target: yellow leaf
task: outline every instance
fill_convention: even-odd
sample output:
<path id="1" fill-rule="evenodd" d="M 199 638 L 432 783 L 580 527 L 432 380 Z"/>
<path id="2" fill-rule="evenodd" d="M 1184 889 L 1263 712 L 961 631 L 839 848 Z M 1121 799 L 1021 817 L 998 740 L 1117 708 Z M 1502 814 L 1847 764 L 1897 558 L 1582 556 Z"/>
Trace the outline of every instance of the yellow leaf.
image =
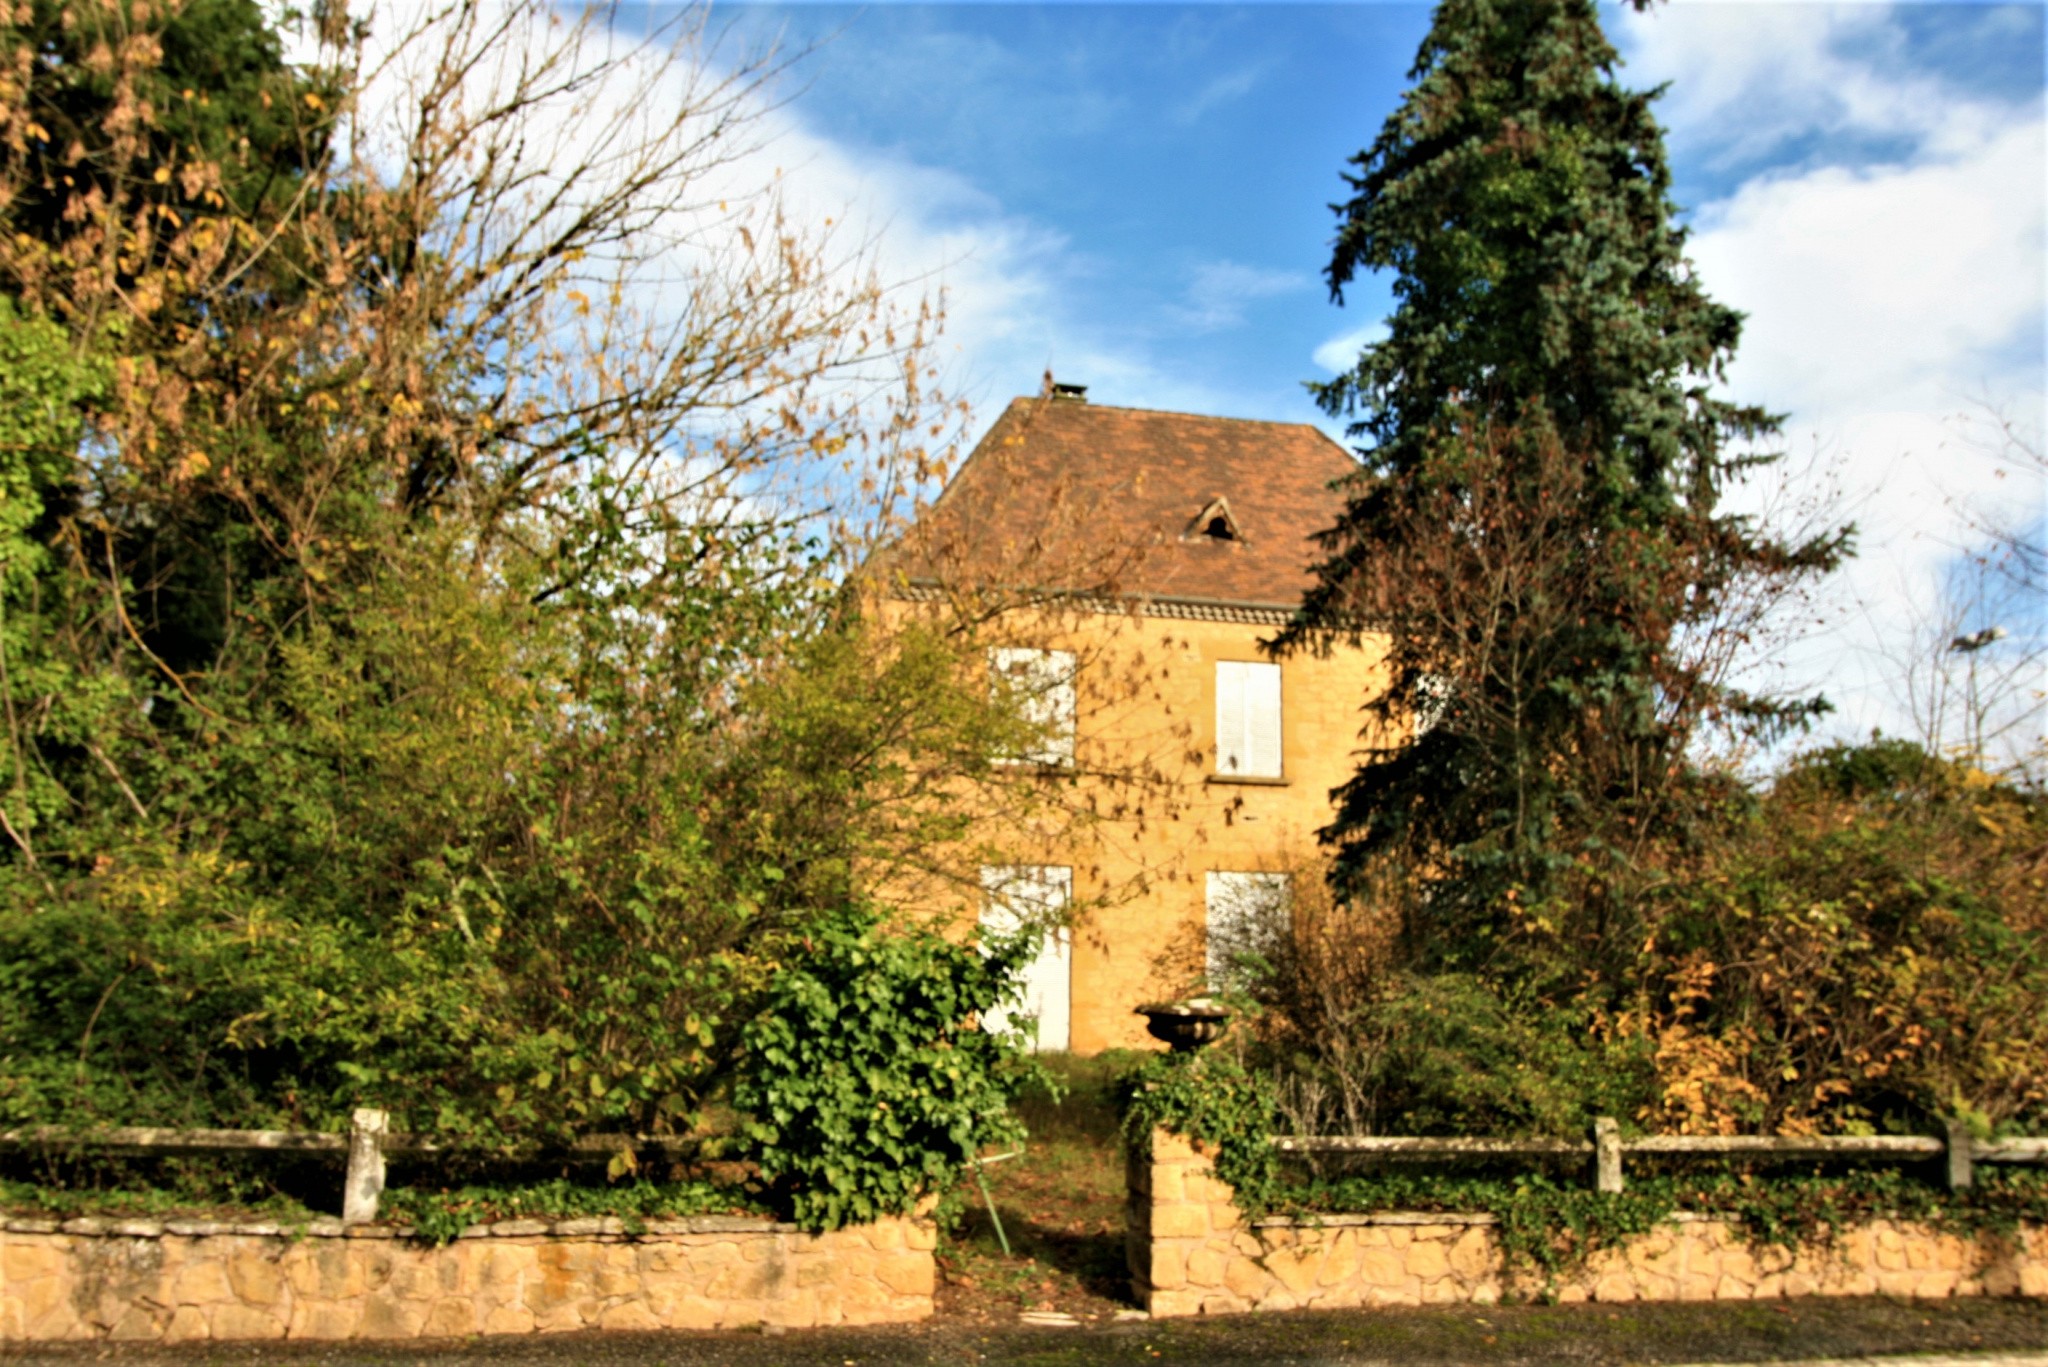
<path id="1" fill-rule="evenodd" d="M 170 181 L 172 173 L 168 167 L 159 166 L 154 173 L 154 181 L 158 184 L 166 184 Z"/>

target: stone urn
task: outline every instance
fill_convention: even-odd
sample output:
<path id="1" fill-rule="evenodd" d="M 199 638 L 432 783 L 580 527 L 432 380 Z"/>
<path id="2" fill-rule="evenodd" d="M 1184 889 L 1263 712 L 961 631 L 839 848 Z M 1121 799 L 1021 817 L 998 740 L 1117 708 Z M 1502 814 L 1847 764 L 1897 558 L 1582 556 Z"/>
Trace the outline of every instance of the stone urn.
<path id="1" fill-rule="evenodd" d="M 1147 1018 L 1149 1034 L 1164 1042 L 1176 1053 L 1193 1052 L 1217 1039 L 1230 1018 L 1230 1012 L 1209 998 L 1200 997 L 1182 1001 L 1141 1006 L 1134 1012 Z"/>

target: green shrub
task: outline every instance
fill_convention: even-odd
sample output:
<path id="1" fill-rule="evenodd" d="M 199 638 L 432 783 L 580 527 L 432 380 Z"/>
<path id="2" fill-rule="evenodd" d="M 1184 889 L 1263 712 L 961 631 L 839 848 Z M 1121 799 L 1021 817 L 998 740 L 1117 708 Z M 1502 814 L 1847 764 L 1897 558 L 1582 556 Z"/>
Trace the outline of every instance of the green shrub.
<path id="1" fill-rule="evenodd" d="M 974 1019 L 1000 1002 L 1016 969 L 1035 952 L 1036 938 L 1028 932 L 975 947 L 949 941 L 932 930 L 890 931 L 869 911 L 848 909 L 818 927 L 802 954 L 774 974 L 762 1009 L 742 1032 L 746 1056 L 733 1102 L 751 1117 L 744 1129 L 776 1205 L 805 1228 L 826 1229 L 910 1212 L 924 1196 L 942 1193 L 984 1147 L 1023 1138 L 1023 1127 L 1009 1112 L 1009 1102 L 1035 1069 L 1016 1038 L 983 1031 Z"/>
<path id="2" fill-rule="evenodd" d="M 2048 894 L 2039 853 L 2048 841 L 2048 800 L 1900 741 L 1881 740 L 1827 748 L 1794 762 L 1767 787 L 1734 796 L 1680 840 L 1647 843 L 1635 857 L 1627 919 L 1588 925 L 1509 898 L 1516 930 L 1471 967 L 1451 971 L 1419 942 L 1449 933 L 1416 908 L 1298 902 L 1274 926 L 1249 991 L 1260 1007 L 1251 1059 L 1273 1077 L 1291 1126 L 1304 1132 L 1581 1135 L 1599 1114 L 1654 1133 L 1933 1133 L 1952 1117 L 2002 1132 L 2033 1133 L 2048 1125 Z"/>
<path id="3" fill-rule="evenodd" d="M 544 1181 L 501 1185 L 470 1184 L 451 1190 L 414 1187 L 387 1189 L 380 1206 L 381 1219 L 411 1225 L 419 1239 L 439 1245 L 450 1241 L 471 1225 L 523 1218 L 619 1217 L 632 1233 L 650 1219 L 670 1219 L 701 1215 L 754 1213 L 756 1207 L 743 1191 L 703 1181 L 659 1182 L 640 1180 L 616 1184 L 595 1185 L 558 1178 Z"/>
<path id="4" fill-rule="evenodd" d="M 1376 1097 L 1385 1133 L 1583 1136 L 1597 1115 L 1633 1116 L 1653 1082 L 1650 1051 L 1641 1039 L 1607 1037 L 1585 1001 L 1555 1001 L 1472 973 L 1396 973 L 1352 1026 L 1375 1044 L 1362 1085 Z"/>
<path id="5" fill-rule="evenodd" d="M 1269 1139 L 1280 1130 L 1280 1117 L 1267 1079 L 1248 1070 L 1229 1049 L 1217 1045 L 1194 1053 L 1156 1055 L 1125 1077 L 1119 1087 L 1125 1143 L 1137 1150 L 1146 1146 L 1155 1127 L 1216 1147 L 1216 1174 L 1236 1190 L 1239 1206 L 1254 1214 L 1262 1212 L 1278 1197 L 1279 1157 Z"/>

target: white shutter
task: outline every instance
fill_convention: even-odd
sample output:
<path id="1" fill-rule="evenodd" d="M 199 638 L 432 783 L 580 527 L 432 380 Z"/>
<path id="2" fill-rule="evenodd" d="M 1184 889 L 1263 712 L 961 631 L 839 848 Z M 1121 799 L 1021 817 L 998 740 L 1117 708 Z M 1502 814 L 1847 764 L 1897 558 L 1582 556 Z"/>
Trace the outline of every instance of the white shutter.
<path id="1" fill-rule="evenodd" d="M 1281 668 L 1278 664 L 1256 663 L 1247 666 L 1246 774 L 1261 777 L 1281 777 L 1282 768 Z"/>
<path id="2" fill-rule="evenodd" d="M 1023 647 L 993 647 L 989 653 L 991 675 L 998 685 L 1016 691 L 1020 716 L 1039 733 L 1035 745 L 1025 753 L 1008 757 L 1011 761 L 1065 767 L 1073 762 L 1076 714 L 1075 657 L 1071 652 Z"/>
<path id="3" fill-rule="evenodd" d="M 1037 760 L 1042 763 L 1070 767 L 1074 758 L 1077 707 L 1075 681 L 1075 656 L 1070 651 L 1040 651 L 1039 682 L 1039 712 L 1035 718 L 1045 730 Z"/>
<path id="4" fill-rule="evenodd" d="M 1219 774 L 1242 774 L 1248 758 L 1245 752 L 1246 720 L 1246 664 L 1234 661 L 1219 661 L 1216 666 L 1216 769 Z"/>
<path id="5" fill-rule="evenodd" d="M 983 1027 L 993 1033 L 1021 1027 L 1033 1036 L 1037 1051 L 1066 1050 L 1070 1047 L 1071 991 L 1071 933 L 1061 926 L 1047 934 L 1036 957 L 1023 970 L 1008 999 L 983 1015 Z M 1028 923 L 1059 922 L 1071 897 L 1072 869 L 1058 866 L 986 866 L 980 871 L 984 900 L 979 924 L 994 934 L 1007 934 Z"/>
<path id="6" fill-rule="evenodd" d="M 1207 977 L 1211 990 L 1229 990 L 1237 974 L 1234 965 L 1239 955 L 1266 952 L 1289 903 L 1287 877 L 1282 873 L 1211 871 L 1206 878 Z"/>
<path id="7" fill-rule="evenodd" d="M 1281 680 L 1280 665 L 1260 662 L 1219 661 L 1216 666 L 1216 698 L 1217 774 L 1253 777 L 1281 777 L 1282 771 Z"/>

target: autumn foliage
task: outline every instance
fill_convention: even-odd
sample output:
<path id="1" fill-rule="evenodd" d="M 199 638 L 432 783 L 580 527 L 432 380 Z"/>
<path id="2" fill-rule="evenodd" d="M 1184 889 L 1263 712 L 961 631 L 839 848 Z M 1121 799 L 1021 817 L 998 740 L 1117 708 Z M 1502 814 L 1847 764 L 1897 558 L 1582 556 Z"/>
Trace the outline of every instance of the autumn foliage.
<path id="1" fill-rule="evenodd" d="M 878 924 L 865 890 L 878 871 L 950 848 L 971 864 L 975 787 L 1003 785 L 1021 723 L 984 685 L 980 637 L 941 621 L 883 635 L 844 586 L 869 545 L 944 471 L 956 412 L 929 389 L 930 308 L 883 287 L 859 252 L 796 220 L 749 156 L 769 58 L 713 51 L 690 11 L 644 42 L 535 3 L 457 3 L 357 23 L 338 2 L 283 30 L 252 0 L 25 0 L 0 16 L 0 1123 L 337 1126 L 359 1104 L 454 1141 L 523 1145 L 599 1128 L 694 1133 L 729 1088 L 771 981 L 829 925 Z"/>
<path id="2" fill-rule="evenodd" d="M 1895 739 L 1823 749 L 1795 762 L 1758 793 L 1735 789 L 1688 844 L 1644 850 L 1627 942 L 1603 945 L 1585 929 L 1521 921 L 1521 942 L 1488 970 L 1425 968 L 1400 951 L 1389 911 L 1310 895 L 1269 931 L 1256 960 L 1257 1052 L 1272 1069 L 1296 1125 L 1331 1131 L 1580 1134 L 1596 1114 L 1651 1133 L 1836 1134 L 1923 1132 L 1958 1117 L 1986 1132 L 2038 1132 L 2048 1117 L 2048 807 L 2040 796 Z M 1525 971 L 1531 959 L 1562 964 L 1576 957 L 1581 969 L 1538 978 Z"/>

